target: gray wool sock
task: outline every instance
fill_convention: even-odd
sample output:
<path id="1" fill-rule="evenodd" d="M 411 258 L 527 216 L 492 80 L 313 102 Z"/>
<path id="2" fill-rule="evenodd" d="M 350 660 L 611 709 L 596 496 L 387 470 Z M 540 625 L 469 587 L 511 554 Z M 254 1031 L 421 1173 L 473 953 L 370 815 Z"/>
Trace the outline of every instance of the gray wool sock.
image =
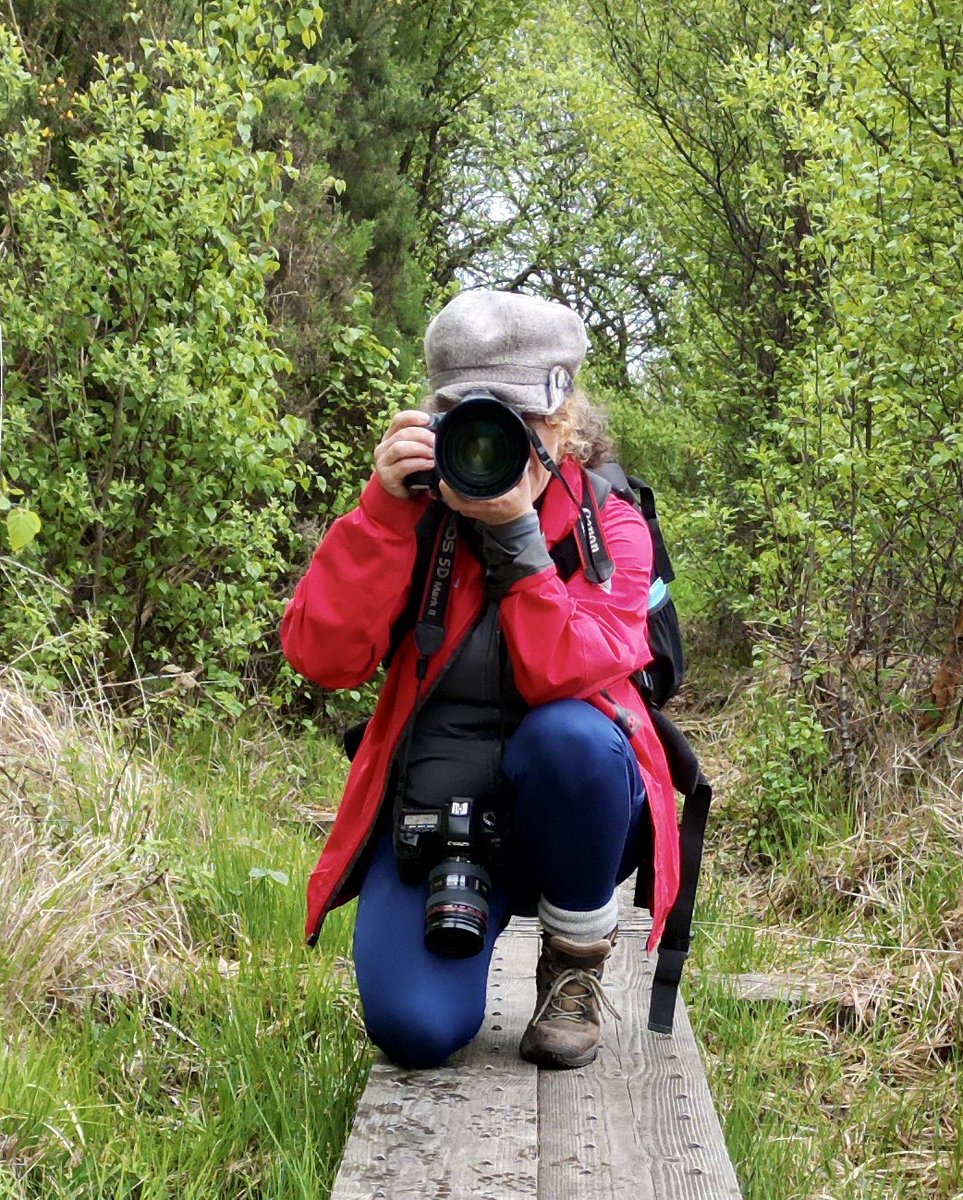
<path id="1" fill-rule="evenodd" d="M 617 925 L 619 909 L 617 897 L 614 893 L 607 904 L 595 910 L 583 911 L 568 910 L 555 906 L 543 896 L 538 901 L 538 916 L 544 931 L 551 936 L 560 935 L 578 942 L 592 942 L 597 941 L 609 934 Z"/>

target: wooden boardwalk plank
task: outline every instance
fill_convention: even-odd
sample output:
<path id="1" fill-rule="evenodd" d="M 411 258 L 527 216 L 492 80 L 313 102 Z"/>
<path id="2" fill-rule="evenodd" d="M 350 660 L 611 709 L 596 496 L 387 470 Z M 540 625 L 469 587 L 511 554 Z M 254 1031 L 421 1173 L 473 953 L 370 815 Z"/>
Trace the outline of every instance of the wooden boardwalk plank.
<path id="1" fill-rule="evenodd" d="M 496 1200 L 537 1195 L 537 1070 L 517 1056 L 516 1049 L 530 1013 L 537 942 L 531 938 L 504 936 L 498 941 L 490 970 L 487 1015 L 478 1037 L 440 1069 L 407 1072 L 392 1066 L 379 1052 L 359 1107 L 331 1200 Z"/>
<path id="2" fill-rule="evenodd" d="M 814 1006 L 834 1004 L 849 1007 L 856 1007 L 867 1004 L 892 986 L 890 981 L 854 978 L 845 974 L 828 971 L 818 976 L 801 976 L 795 973 L 772 971 L 710 976 L 710 981 L 713 987 L 736 999 L 748 1002 L 779 1003 L 796 1006 Z"/>
<path id="3" fill-rule="evenodd" d="M 674 1035 L 654 1034 L 647 1029 L 648 1008 L 654 962 L 644 955 L 649 922 L 630 906 L 630 891 L 621 889 L 620 941 L 605 973 L 606 992 L 623 1018 L 618 1022 L 606 1016 L 599 1058 L 582 1070 L 539 1073 L 539 1200 L 621 1200 L 628 1195 L 644 1200 L 725 1200 L 742 1196 L 728 1155 L 693 1033 L 681 999 L 677 1005 Z"/>
<path id="4" fill-rule="evenodd" d="M 734 1200 L 741 1197 L 684 1005 L 679 1000 L 673 1036 L 651 1033 L 646 1027 L 653 963 L 643 952 L 649 922 L 628 905 L 629 891 L 622 892 L 621 940 L 606 972 L 606 992 L 622 1015 L 621 1021 L 606 1018 L 600 1057 L 589 1067 L 573 1071 L 537 1071 L 517 1056 L 517 1045 L 532 1008 L 539 931 L 535 921 L 515 919 L 498 943 L 490 977 L 488 1015 L 478 1039 L 439 1070 L 405 1073 L 378 1057 L 359 1108 L 332 1200 L 506 1200 L 528 1196 L 551 1200 Z"/>

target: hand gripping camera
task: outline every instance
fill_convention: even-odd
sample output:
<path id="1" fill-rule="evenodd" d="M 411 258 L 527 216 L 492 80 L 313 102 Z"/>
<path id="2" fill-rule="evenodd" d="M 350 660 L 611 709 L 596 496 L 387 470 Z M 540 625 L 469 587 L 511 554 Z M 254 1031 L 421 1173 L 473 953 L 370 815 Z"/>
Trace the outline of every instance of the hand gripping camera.
<path id="1" fill-rule="evenodd" d="M 410 492 L 437 488 L 439 479 L 443 480 L 455 491 L 466 498 L 481 500 L 493 499 L 508 492 L 520 481 L 529 461 L 531 446 L 528 428 L 519 414 L 486 390 L 479 389 L 470 393 L 446 414 L 431 414 L 429 428 L 435 432 L 435 471 L 411 473 L 404 481 Z"/>
<path id="2" fill-rule="evenodd" d="M 429 892 L 425 918 L 425 945 L 431 951 L 447 957 L 471 957 L 483 949 L 489 918 L 488 898 L 491 890 L 491 877 L 484 863 L 493 864 L 501 855 L 502 845 L 494 811 L 478 804 L 473 798 L 454 796 L 443 806 L 435 808 L 401 804 L 396 814 L 394 829 L 394 851 L 402 879 L 409 883 L 420 881 L 428 869 Z"/>

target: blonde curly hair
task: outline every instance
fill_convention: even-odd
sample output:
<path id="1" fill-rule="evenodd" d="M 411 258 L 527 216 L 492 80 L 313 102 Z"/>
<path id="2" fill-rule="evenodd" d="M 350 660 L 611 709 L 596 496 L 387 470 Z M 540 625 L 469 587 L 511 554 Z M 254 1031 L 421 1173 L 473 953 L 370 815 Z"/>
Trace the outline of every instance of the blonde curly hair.
<path id="1" fill-rule="evenodd" d="M 557 456 L 559 460 L 570 457 L 586 467 L 596 466 L 613 459 L 614 451 L 613 443 L 607 431 L 607 417 L 603 409 L 592 403 L 584 391 L 576 387 L 558 412 L 546 419 L 547 424 L 558 431 L 559 443 Z"/>

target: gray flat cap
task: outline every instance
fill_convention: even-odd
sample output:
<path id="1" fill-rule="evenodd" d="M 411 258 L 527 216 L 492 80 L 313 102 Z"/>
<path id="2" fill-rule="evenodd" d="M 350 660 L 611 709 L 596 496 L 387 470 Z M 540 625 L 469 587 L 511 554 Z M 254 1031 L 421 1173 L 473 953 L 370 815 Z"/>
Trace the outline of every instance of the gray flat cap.
<path id="1" fill-rule="evenodd" d="M 427 328 L 424 344 L 430 384 L 435 394 L 456 402 L 472 390 L 483 387 L 520 412 L 549 416 L 562 405 L 589 346 L 584 324 L 576 312 L 561 304 L 527 295 L 489 290 L 471 290 L 460 293 L 436 315 Z"/>

